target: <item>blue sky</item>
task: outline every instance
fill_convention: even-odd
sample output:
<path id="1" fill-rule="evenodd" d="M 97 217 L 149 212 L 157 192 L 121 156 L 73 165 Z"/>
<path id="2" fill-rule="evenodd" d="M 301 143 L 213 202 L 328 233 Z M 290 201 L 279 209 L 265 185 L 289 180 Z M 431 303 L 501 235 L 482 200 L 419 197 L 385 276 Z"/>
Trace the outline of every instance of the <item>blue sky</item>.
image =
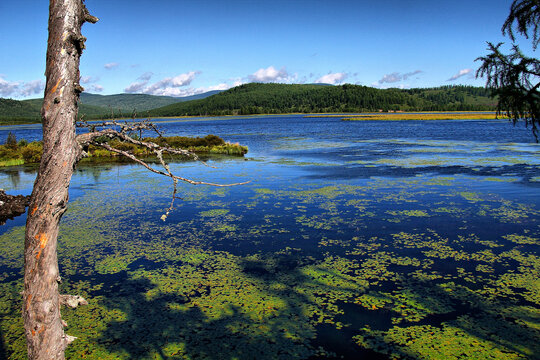
<path id="1" fill-rule="evenodd" d="M 510 43 L 501 34 L 501 26 L 508 14 L 511 0 L 375 0 L 276 0 L 272 1 L 238 0 L 154 0 L 87 0 L 86 4 L 91 13 L 101 19 L 97 24 L 84 24 L 82 34 L 88 38 L 81 62 L 81 82 L 87 91 L 104 95 L 130 92 L 160 95 L 185 96 L 216 89 L 225 89 L 246 82 L 312 83 L 319 82 L 338 84 L 348 83 L 379 87 L 427 87 L 456 84 L 485 85 L 483 80 L 474 78 L 477 57 L 486 54 L 486 41 Z M 43 93 L 48 13 L 48 2 L 44 0 L 0 1 L 0 96 L 18 99 L 42 97 Z M 519 39 L 524 50 L 531 51 L 527 40 Z"/>

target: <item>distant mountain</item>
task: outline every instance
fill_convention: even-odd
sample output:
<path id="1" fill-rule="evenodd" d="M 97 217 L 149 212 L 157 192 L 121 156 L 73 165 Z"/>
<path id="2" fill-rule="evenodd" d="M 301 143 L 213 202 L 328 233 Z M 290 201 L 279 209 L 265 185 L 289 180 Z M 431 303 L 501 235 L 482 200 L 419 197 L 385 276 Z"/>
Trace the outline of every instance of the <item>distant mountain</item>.
<path id="1" fill-rule="evenodd" d="M 317 84 L 272 84 L 252 83 L 243 85 L 224 91 L 215 91 L 183 98 L 166 97 L 141 94 L 98 95 L 85 93 L 81 94 L 80 116 L 84 114 L 86 119 L 96 119 L 110 117 L 112 111 L 116 117 L 130 116 L 134 108 L 140 117 L 182 116 L 187 115 L 235 115 L 283 113 L 319 113 L 332 112 L 337 113 L 383 111 L 444 111 L 495 110 L 496 102 L 485 88 L 468 86 L 446 86 L 435 88 L 401 89 L 379 89 L 363 86 L 346 84 L 339 86 L 333 86 Z M 36 99 L 20 101 L 8 99 L 0 99 L 0 119 L 3 123 L 24 122 L 39 122 L 42 99 Z M 163 103 L 168 105 L 159 107 Z"/>
<path id="2" fill-rule="evenodd" d="M 21 100 L 23 101 L 0 98 L 0 123 L 11 123 L 16 122 L 27 123 L 31 122 L 36 123 L 41 121 L 41 117 L 40 113 L 43 100 L 39 99 Z M 80 105 L 79 112 L 80 114 L 84 114 L 90 118 L 95 118 L 105 116 L 110 113 L 109 109 L 83 104 Z"/>
<path id="3" fill-rule="evenodd" d="M 225 90 L 213 90 L 211 91 L 210 91 L 199 94 L 183 97 L 178 98 L 176 99 L 180 99 L 183 101 L 188 101 L 202 99 L 218 94 L 224 91 Z"/>
<path id="4" fill-rule="evenodd" d="M 88 116 L 92 117 L 106 115 L 110 114 L 110 110 L 106 108 L 89 104 L 79 103 L 79 113 Z M 21 103 L 27 104 L 33 108 L 33 109 L 37 109 L 37 115 L 40 116 L 40 112 L 43 101 L 43 99 L 31 99 L 27 100 L 22 100 Z"/>
<path id="5" fill-rule="evenodd" d="M 5 117 L 13 116 L 18 117 L 28 117 L 30 118 L 35 117 L 39 117 L 41 104 L 37 104 L 36 102 L 32 101 L 19 101 L 17 100 L 0 98 L 0 117 L 4 118 Z"/>
<path id="6" fill-rule="evenodd" d="M 318 84 L 273 84 L 251 83 L 236 87 L 204 99 L 174 104 L 149 111 L 150 116 L 220 115 L 282 113 L 360 112 L 397 110 L 406 111 L 453 111 L 476 110 L 495 110 L 495 102 L 485 88 L 468 86 L 445 86 L 436 88 L 412 89 L 380 89 L 363 86 L 346 84 L 339 86 L 322 86 Z"/>
<path id="7" fill-rule="evenodd" d="M 165 106 L 176 103 L 206 98 L 222 91 L 217 90 L 196 95 L 181 97 L 159 96 L 144 94 L 130 94 L 102 95 L 87 93 L 83 92 L 80 97 L 81 104 L 97 106 L 109 109 L 109 113 L 112 110 L 116 112 L 131 112 L 134 110 L 138 112 L 143 112 L 148 110 Z"/>
<path id="8" fill-rule="evenodd" d="M 157 96 L 142 94 L 128 94 L 102 95 L 87 93 L 82 93 L 80 97 L 79 114 L 84 115 L 86 119 L 96 119 L 110 117 L 111 113 L 118 117 L 125 116 L 130 116 L 134 110 L 141 116 L 147 116 L 146 111 L 155 108 L 163 107 L 163 106 L 176 103 L 202 99 L 220 93 L 221 89 L 186 97 L 179 97 Z M 44 99 L 17 100 L 0 98 L 0 123 L 15 123 L 41 122 L 40 110 Z"/>

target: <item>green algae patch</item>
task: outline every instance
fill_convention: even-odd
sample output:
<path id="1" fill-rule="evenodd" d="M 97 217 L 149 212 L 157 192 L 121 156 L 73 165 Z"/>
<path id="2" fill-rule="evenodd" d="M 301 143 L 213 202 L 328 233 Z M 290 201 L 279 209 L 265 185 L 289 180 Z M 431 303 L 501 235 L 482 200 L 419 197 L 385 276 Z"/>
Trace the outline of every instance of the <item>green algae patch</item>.
<path id="1" fill-rule="evenodd" d="M 539 238 L 535 238 L 528 236 L 524 235 L 512 234 L 508 234 L 510 235 L 503 236 L 503 238 L 514 243 L 519 244 L 528 245 L 526 244 L 534 245 L 538 245 L 540 244 L 540 240 Z"/>
<path id="2" fill-rule="evenodd" d="M 469 186 L 471 178 L 419 175 L 408 178 L 371 178 L 356 182 L 297 182 L 276 189 L 268 182 L 223 192 L 205 192 L 195 188 L 186 188 L 167 224 L 158 220 L 171 201 L 164 182 L 148 177 L 141 171 L 122 184 L 115 179 L 98 190 L 89 188 L 70 205 L 62 220 L 59 253 L 63 293 L 84 295 L 90 305 L 61 311 L 69 326 L 66 332 L 79 338 L 67 350 L 68 359 L 151 359 L 155 358 L 214 359 L 217 355 L 229 359 L 304 359 L 340 357 L 339 346 L 332 346 L 328 339 L 342 338 L 352 352 L 372 351 L 393 358 L 439 359 L 465 358 L 492 359 L 534 358 L 540 351 L 540 295 L 538 243 L 540 214 L 535 206 Z M 0 235 L 3 251 L 0 255 L 0 307 L 5 348 L 10 359 L 25 359 L 25 345 L 20 316 L 23 227 L 16 227 Z M 147 196 L 149 186 L 155 188 L 157 195 Z"/>
<path id="3" fill-rule="evenodd" d="M 127 269 L 129 265 L 133 260 L 130 256 L 119 256 L 111 255 L 102 260 L 96 262 L 95 267 L 96 272 L 100 274 L 113 274 Z"/>
<path id="4" fill-rule="evenodd" d="M 527 348 L 521 350 L 519 355 L 513 352 L 514 348 L 512 344 L 499 344 L 491 339 L 484 339 L 485 332 L 490 331 L 480 326 L 475 330 L 468 328 L 473 319 L 465 317 L 449 323 L 445 323 L 440 327 L 425 325 L 426 326 L 395 327 L 391 329 L 384 335 L 378 331 L 365 331 L 366 335 L 355 336 L 356 342 L 361 346 L 374 349 L 393 358 L 400 358 L 457 359 L 467 358 L 474 359 L 519 359 L 528 353 L 532 356 L 531 349 Z M 470 331 L 479 335 L 471 335 Z M 463 329 L 463 324 L 469 325 Z M 498 329 L 503 331 L 512 329 Z"/>
<path id="5" fill-rule="evenodd" d="M 479 194 L 472 192 L 467 192 L 463 191 L 465 192 L 461 192 L 458 194 L 467 200 L 467 201 L 472 202 L 478 202 L 483 200 L 479 197 Z"/>
<path id="6" fill-rule="evenodd" d="M 273 194 L 276 192 L 272 190 L 267 188 L 257 188 L 253 190 L 258 194 L 263 194 L 268 195 Z"/>
<path id="7" fill-rule="evenodd" d="M 427 212 L 420 210 L 403 210 L 401 211 L 386 211 L 386 213 L 391 215 L 403 217 L 429 217 L 429 215 Z"/>
<path id="8" fill-rule="evenodd" d="M 227 209 L 213 209 L 211 210 L 203 211 L 198 214 L 202 217 L 217 217 L 225 215 L 229 213 L 229 210 Z"/>
<path id="9" fill-rule="evenodd" d="M 364 294 L 356 298 L 355 299 L 355 303 L 364 307 L 369 310 L 376 310 L 384 308 L 387 304 L 391 304 L 392 300 L 385 295 L 377 293 L 367 293 L 369 294 Z"/>

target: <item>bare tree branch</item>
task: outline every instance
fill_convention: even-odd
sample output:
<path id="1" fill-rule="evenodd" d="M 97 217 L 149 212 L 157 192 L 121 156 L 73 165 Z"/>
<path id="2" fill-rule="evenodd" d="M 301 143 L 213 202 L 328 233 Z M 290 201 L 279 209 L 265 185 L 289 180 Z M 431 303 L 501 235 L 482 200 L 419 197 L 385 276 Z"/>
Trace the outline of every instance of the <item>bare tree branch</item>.
<path id="1" fill-rule="evenodd" d="M 171 170 L 168 163 L 163 159 L 163 153 L 186 156 L 199 161 L 205 165 L 209 166 L 206 162 L 202 161 L 196 154 L 188 150 L 159 145 L 153 142 L 145 141 L 133 138 L 129 133 L 144 130 L 150 130 L 155 132 L 160 136 L 162 135 L 153 123 L 147 121 L 130 123 L 119 123 L 115 121 L 90 124 L 85 122 L 76 125 L 79 127 L 89 128 L 90 132 L 78 135 L 76 139 L 81 149 L 80 157 L 86 156 L 84 149 L 91 145 L 100 147 L 123 156 L 141 165 L 150 171 L 163 176 L 171 178 L 173 183 L 173 190 L 170 206 L 161 218 L 164 222 L 173 208 L 176 197 L 178 181 L 182 181 L 194 185 L 206 185 L 218 187 L 228 187 L 242 185 L 249 183 L 249 181 L 245 182 L 228 184 L 221 184 L 195 180 L 175 175 Z M 127 151 L 115 148 L 106 142 L 99 142 L 98 139 L 103 137 L 110 139 L 117 139 L 146 148 L 155 154 L 164 170 L 159 170 L 151 166 L 145 161 Z M 111 129 L 110 126 L 120 127 L 120 130 Z M 109 127 L 101 130 L 96 130 L 96 128 Z"/>
<path id="2" fill-rule="evenodd" d="M 165 172 L 153 168 L 145 162 L 141 160 L 134 155 L 122 150 L 116 149 L 105 143 L 93 143 L 93 145 L 100 146 L 112 152 L 114 152 L 124 156 L 138 163 L 146 168 L 151 171 L 158 174 L 182 181 L 186 182 L 193 185 L 207 185 L 219 187 L 228 187 L 241 185 L 248 184 L 249 181 L 245 182 L 228 184 L 222 184 L 212 183 L 201 181 L 197 181 L 186 178 L 180 176 L 169 174 Z"/>

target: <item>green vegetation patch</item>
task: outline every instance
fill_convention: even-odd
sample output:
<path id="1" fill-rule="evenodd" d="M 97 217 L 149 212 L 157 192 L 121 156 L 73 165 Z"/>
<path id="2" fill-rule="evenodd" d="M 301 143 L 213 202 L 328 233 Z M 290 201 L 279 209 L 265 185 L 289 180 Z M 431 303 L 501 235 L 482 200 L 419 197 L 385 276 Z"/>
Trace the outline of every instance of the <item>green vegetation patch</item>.
<path id="1" fill-rule="evenodd" d="M 302 113 L 353 113 L 403 110 L 404 111 L 418 110 L 431 111 L 495 110 L 493 103 L 489 98 L 489 91 L 481 87 L 461 86 L 455 86 L 424 89 L 379 89 L 364 86 L 347 84 L 339 86 L 324 86 L 316 84 L 274 84 L 250 83 L 236 87 L 204 99 L 169 105 L 150 111 L 148 115 L 158 117 L 163 116 L 212 115 L 216 116 L 231 115 Z M 482 114 L 483 118 L 494 116 Z M 319 115 L 325 118 L 329 115 Z"/>
<path id="2" fill-rule="evenodd" d="M 156 358 L 213 359 L 217 354 L 228 359 L 299 359 L 340 357 L 326 346 L 337 337 L 350 344 L 350 350 L 369 350 L 394 358 L 439 359 L 505 359 L 534 358 L 540 351 L 540 292 L 537 220 L 540 216 L 537 208 L 460 185 L 460 179 L 425 176 L 403 179 L 371 178 L 355 186 L 337 183 L 295 183 L 279 190 L 249 183 L 243 197 L 234 197 L 232 191 L 211 193 L 185 187 L 177 210 L 165 224 L 158 219 L 170 201 L 166 181 L 150 177 L 144 172 L 133 172 L 126 182 L 103 182 L 101 189 L 87 188 L 70 206 L 62 220 L 59 242 L 59 259 L 62 276 L 61 293 L 80 294 L 89 301 L 89 306 L 62 310 L 68 334 L 79 337 L 67 350 L 68 359 L 152 359 Z M 25 346 L 20 313 L 21 301 L 24 227 L 15 227 L 0 236 L 2 244 L 0 294 L 1 329 L 8 359 L 25 359 Z M 399 225 L 386 221 L 389 216 L 400 219 Z M 148 194 L 149 185 L 156 193 Z"/>
<path id="3" fill-rule="evenodd" d="M 162 146 L 184 149 L 200 154 L 221 154 L 235 156 L 243 156 L 248 152 L 248 148 L 237 143 L 233 144 L 225 141 L 220 137 L 213 135 L 208 135 L 204 138 L 194 137 L 196 138 L 174 136 L 170 137 L 146 138 L 143 140 L 157 143 Z M 43 150 L 42 142 L 33 142 L 29 143 L 25 140 L 21 140 L 17 142 L 13 134 L 13 138 L 8 137 L 6 144 L 0 146 L 0 166 L 12 166 L 17 165 L 39 163 Z M 154 155 L 147 148 L 130 143 L 118 140 L 102 139 L 102 142 L 107 142 L 112 147 L 132 154 L 141 157 L 146 157 Z M 87 153 L 87 157 L 82 159 L 83 163 L 87 161 L 114 160 L 123 159 L 121 160 L 129 161 L 117 153 L 106 150 L 98 146 L 90 145 Z"/>
<path id="4" fill-rule="evenodd" d="M 203 217 L 218 217 L 229 213 L 229 210 L 227 209 L 211 209 L 213 210 L 209 210 L 201 212 L 199 215 Z"/>

